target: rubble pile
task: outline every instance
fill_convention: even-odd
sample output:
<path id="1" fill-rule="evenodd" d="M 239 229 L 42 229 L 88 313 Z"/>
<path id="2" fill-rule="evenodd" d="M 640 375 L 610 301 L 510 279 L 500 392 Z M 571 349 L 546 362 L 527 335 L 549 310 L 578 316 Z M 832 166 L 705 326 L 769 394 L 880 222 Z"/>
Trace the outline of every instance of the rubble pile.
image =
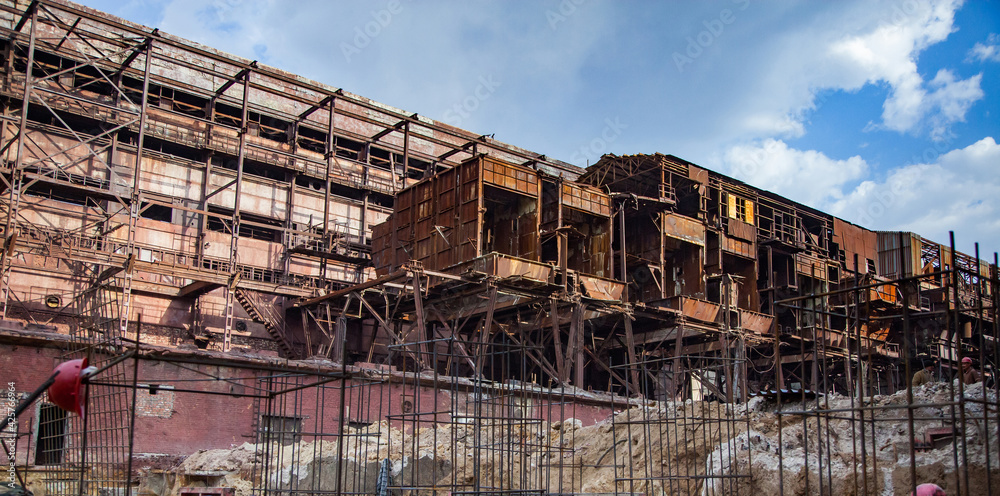
<path id="1" fill-rule="evenodd" d="M 994 390 L 983 390 L 982 382 L 964 389 L 964 425 L 958 405 L 959 391 L 957 384 L 929 383 L 913 389 L 913 437 L 909 427 L 907 390 L 890 395 L 869 397 L 860 401 L 836 395 L 778 406 L 770 404 L 748 412 L 751 429 L 720 445 L 709 459 L 712 474 L 750 473 L 752 477 L 746 484 L 754 491 L 769 491 L 776 494 L 806 494 L 819 492 L 837 494 L 909 494 L 910 485 L 911 447 L 915 447 L 913 461 L 919 482 L 934 482 L 957 495 L 959 471 L 954 468 L 965 450 L 970 487 L 986 487 L 986 453 L 989 449 L 993 487 L 1000 487 L 1000 452 L 998 448 L 998 415 Z M 782 411 L 779 443 L 778 411 Z"/>
<path id="2" fill-rule="evenodd" d="M 758 396 L 741 405 L 712 402 L 650 402 L 622 411 L 595 425 L 586 426 L 574 419 L 551 423 L 536 419 L 481 419 L 477 421 L 440 423 L 417 428 L 382 421 L 360 428 L 346 427 L 342 435 L 281 445 L 242 445 L 229 450 L 210 450 L 192 454 L 176 468 L 178 484 L 148 492 L 164 496 L 175 494 L 185 473 L 223 473 L 216 483 L 236 488 L 238 496 L 249 496 L 252 486 L 294 491 L 334 490 L 338 483 L 349 493 L 373 493 L 386 481 L 415 495 L 449 491 L 536 490 L 563 493 L 727 494 L 731 492 L 781 494 L 907 494 L 910 486 L 911 446 L 919 482 L 934 482 L 955 494 L 960 477 L 955 462 L 966 455 L 970 487 L 986 487 L 988 449 L 994 487 L 1000 488 L 1000 451 L 995 393 L 977 384 L 965 388 L 964 424 L 960 409 L 953 404 L 959 393 L 955 384 L 932 383 L 913 388 L 913 409 L 908 409 L 907 391 L 855 400 L 835 395 L 781 404 Z M 913 436 L 909 428 L 908 410 L 913 414 Z"/>

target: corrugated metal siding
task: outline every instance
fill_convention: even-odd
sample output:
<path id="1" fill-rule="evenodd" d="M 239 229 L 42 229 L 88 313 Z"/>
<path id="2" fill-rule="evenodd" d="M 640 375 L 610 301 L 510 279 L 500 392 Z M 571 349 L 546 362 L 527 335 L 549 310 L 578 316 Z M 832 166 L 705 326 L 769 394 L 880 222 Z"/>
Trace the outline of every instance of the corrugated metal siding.
<path id="1" fill-rule="evenodd" d="M 610 196 L 595 188 L 574 183 L 566 182 L 562 182 L 562 202 L 564 206 L 577 209 L 587 213 L 607 217 L 611 217 L 611 200 Z"/>
<path id="2" fill-rule="evenodd" d="M 537 215 L 541 179 L 535 171 L 485 157 L 477 157 L 401 190 L 396 197 L 393 220 L 395 239 L 391 240 L 380 263 L 384 267 L 397 267 L 410 259 L 420 261 L 426 269 L 440 270 L 483 255 L 482 240 L 483 224 L 484 184 L 517 194 L 531 205 L 530 212 L 514 212 L 528 222 L 517 222 L 518 230 L 514 239 L 505 239 L 507 248 L 519 256 L 530 259 L 536 258 L 538 238 Z M 590 194 L 592 204 L 601 205 L 600 199 Z M 610 214 L 610 198 L 604 206 Z M 519 206 L 511 205 L 512 212 Z"/>
<path id="3" fill-rule="evenodd" d="M 391 215 L 385 222 L 371 226 L 372 236 L 372 261 L 377 275 L 381 276 L 389 273 L 392 269 L 393 260 L 391 244 L 392 235 L 394 228 L 393 221 L 393 217 Z"/>
<path id="4" fill-rule="evenodd" d="M 912 232 L 880 231 L 877 233 L 878 255 L 878 275 L 892 279 L 913 275 L 913 267 L 919 265 L 921 238 Z M 900 234 L 902 234 L 902 251 L 900 247 Z"/>

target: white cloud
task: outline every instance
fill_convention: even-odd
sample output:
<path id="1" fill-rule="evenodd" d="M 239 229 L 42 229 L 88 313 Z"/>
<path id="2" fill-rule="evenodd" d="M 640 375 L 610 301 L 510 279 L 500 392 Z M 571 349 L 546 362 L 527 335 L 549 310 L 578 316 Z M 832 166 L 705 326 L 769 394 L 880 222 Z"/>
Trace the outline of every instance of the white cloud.
<path id="1" fill-rule="evenodd" d="M 965 80 L 957 80 L 953 74 L 946 69 L 941 69 L 929 84 L 933 91 L 924 98 L 924 112 L 931 115 L 929 124 L 931 137 L 937 140 L 946 138 L 951 124 L 964 121 L 965 116 L 972 104 L 983 98 L 984 93 L 981 87 L 982 73 L 978 74 Z"/>
<path id="2" fill-rule="evenodd" d="M 944 41 L 953 30 L 954 14 L 962 2 L 946 0 L 938 2 L 904 2 L 884 12 L 876 25 L 855 33 L 846 34 L 828 44 L 813 64 L 820 75 L 815 84 L 835 89 L 854 90 L 865 84 L 882 83 L 889 85 L 889 94 L 883 105 L 882 125 L 891 131 L 919 133 L 926 130 L 932 138 L 941 139 L 947 134 L 950 125 L 963 120 L 970 106 L 984 96 L 980 86 L 981 74 L 965 80 L 957 80 L 952 72 L 945 69 L 940 70 L 932 81 L 925 82 L 917 70 L 917 59 L 920 53 L 931 45 Z"/>
<path id="3" fill-rule="evenodd" d="M 882 180 L 866 180 L 828 207 L 831 213 L 874 230 L 896 230 L 913 231 L 938 242 L 948 242 L 948 230 L 955 230 L 960 250 L 971 253 L 973 241 L 982 242 L 984 253 L 1000 249 L 1000 176 L 995 172 L 1000 159 L 1000 147 L 992 137 L 986 137 L 964 148 L 952 150 L 924 163 L 914 164 L 893 169 Z M 932 159 L 936 154 L 931 148 L 928 152 Z"/>
<path id="4" fill-rule="evenodd" d="M 816 208 L 822 208 L 830 203 L 841 199 L 841 192 L 846 185 L 864 176 L 869 170 L 868 164 L 858 155 L 844 160 L 835 160 L 816 150 L 803 151 L 791 148 L 781 140 L 768 139 L 754 144 L 733 146 L 726 151 L 723 158 L 724 167 L 727 173 L 754 186 L 771 191 Z"/>
<path id="5" fill-rule="evenodd" d="M 721 161 L 722 170 L 736 178 L 874 230 L 894 230 L 911 231 L 938 242 L 948 243 L 948 230 L 955 230 L 960 250 L 972 254 L 973 242 L 980 241 L 984 255 L 1000 249 L 1000 176 L 995 172 L 1000 160 L 1000 147 L 992 137 L 986 137 L 964 148 L 940 151 L 942 145 L 933 145 L 922 153 L 920 162 L 890 170 L 880 179 L 861 179 L 871 174 L 870 166 L 859 155 L 838 161 L 816 150 L 797 150 L 780 140 L 771 139 L 728 148 Z"/>
<path id="6" fill-rule="evenodd" d="M 500 83 L 488 100 L 483 99 L 472 114 L 462 119 L 461 126 L 478 133 L 489 134 L 505 121 L 512 128 L 543 124 L 529 118 L 546 113 L 549 106 L 566 105 L 584 91 L 579 69 L 594 48 L 607 34 L 606 26 L 613 21 L 611 4 L 564 2 L 575 9 L 560 11 L 558 2 L 551 5 L 560 18 L 554 22 L 544 5 L 525 4 L 517 9 L 504 2 L 443 3 L 390 0 L 371 2 L 330 2 L 323 0 L 299 0 L 291 9 L 288 3 L 269 0 L 218 0 L 206 3 L 200 0 L 170 0 L 159 27 L 164 31 L 260 61 L 384 103 L 440 120 L 475 93 L 483 78 Z M 496 138 L 522 146 L 532 146 L 502 133 Z"/>
<path id="7" fill-rule="evenodd" d="M 780 6 L 755 4 L 736 14 L 736 18 L 697 59 L 684 67 L 684 72 L 663 90 L 680 96 L 661 108 L 684 117 L 659 128 L 673 136 L 674 152 L 698 161 L 734 144 L 766 139 L 794 139 L 807 134 L 811 116 L 824 105 L 826 96 L 840 92 L 855 92 L 870 85 L 886 89 L 881 112 L 868 129 L 885 131 L 940 140 L 948 137 L 953 124 L 964 121 L 969 108 L 984 97 L 981 74 L 964 79 L 945 68 L 925 78 L 917 64 L 921 54 L 928 48 L 947 39 L 955 29 L 955 11 L 962 5 L 960 0 L 908 0 L 897 2 L 838 2 L 834 4 L 784 4 Z M 684 24 L 703 25 L 695 19 L 685 19 Z M 711 20 L 711 11 L 697 14 Z M 683 54 L 684 43 L 673 47 Z"/>
<path id="8" fill-rule="evenodd" d="M 584 143 L 601 134 L 604 119 L 621 115 L 630 127 L 608 152 L 666 151 L 698 162 L 733 143 L 802 137 L 808 130 L 809 117 L 822 103 L 816 94 L 857 90 L 871 83 L 889 88 L 880 120 L 873 128 L 940 137 L 979 99 L 980 78 L 957 79 L 952 72 L 926 82 L 917 71 L 917 57 L 928 47 L 947 38 L 954 29 L 954 12 L 961 3 L 956 0 L 908 0 L 873 4 L 868 0 L 857 0 L 826 4 L 760 4 L 740 0 L 687 6 L 561 0 L 541 3 L 473 2 L 459 4 L 402 0 L 350 3 L 303 0 L 290 9 L 286 3 L 261 0 L 164 0 L 160 29 L 309 77 L 437 120 L 475 90 L 478 78 L 492 76 L 503 85 L 460 125 L 478 133 L 497 133 L 498 139 L 566 160 Z M 359 36 L 370 23 L 385 19 L 376 36 Z M 674 55 L 697 54 L 679 72 Z M 344 46 L 357 46 L 356 39 L 365 45 L 345 58 Z M 685 116 L 681 119 L 658 119 L 656 114 Z"/>
<path id="9" fill-rule="evenodd" d="M 969 52 L 967 56 L 967 61 L 994 62 L 1000 62 L 1000 36 L 992 32 L 988 37 L 987 43 L 977 42 Z"/>
<path id="10" fill-rule="evenodd" d="M 961 0 L 849 0 L 833 3 L 762 3 L 742 1 L 697 4 L 584 2 L 557 0 L 535 3 L 484 2 L 452 3 L 401 1 L 399 10 L 347 61 L 342 48 L 387 10 L 390 0 L 363 3 L 302 0 L 292 8 L 284 2 L 257 0 L 130 0 L 134 5 L 162 6 L 158 27 L 165 31 L 328 83 L 376 100 L 439 119 L 476 90 L 481 78 L 493 78 L 500 84 L 461 125 L 476 132 L 493 133 L 501 140 L 567 161 L 604 132 L 608 118 L 621 123 L 622 132 L 600 150 L 615 153 L 668 152 L 728 173 L 745 181 L 876 229 L 910 229 L 943 241 L 947 226 L 998 246 L 998 182 L 992 169 L 970 170 L 994 160 L 997 146 L 992 138 L 939 156 L 952 137 L 950 127 L 966 118 L 975 103 L 985 98 L 981 73 L 963 79 L 948 65 L 917 66 L 922 52 L 952 35 Z M 809 134 L 811 119 L 830 97 L 872 86 L 886 90 L 881 106 L 851 108 L 872 124 L 865 129 L 933 138 L 929 156 L 915 164 L 886 171 L 856 155 L 838 160 L 837 143 L 816 143 L 817 150 L 791 149 L 786 141 Z M 1000 38 L 992 35 L 969 52 L 970 60 L 997 60 Z M 696 54 L 679 72 L 673 53 Z M 704 46 L 688 53 L 691 40 Z M 870 140 L 893 138 L 875 133 Z M 549 12 L 560 13 L 557 24 Z"/>

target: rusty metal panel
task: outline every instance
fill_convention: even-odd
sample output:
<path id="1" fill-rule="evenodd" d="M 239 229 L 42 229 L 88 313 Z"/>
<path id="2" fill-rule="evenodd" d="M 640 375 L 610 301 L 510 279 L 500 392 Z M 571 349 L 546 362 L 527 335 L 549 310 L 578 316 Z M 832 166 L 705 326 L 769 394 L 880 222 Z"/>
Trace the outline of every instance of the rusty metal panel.
<path id="1" fill-rule="evenodd" d="M 844 258 L 848 269 L 853 270 L 853 263 L 854 255 L 857 254 L 859 259 L 859 271 L 867 272 L 867 260 L 877 261 L 878 257 L 877 238 L 876 233 L 834 217 L 833 230 L 833 241 L 839 245 L 844 254 Z"/>
<path id="2" fill-rule="evenodd" d="M 528 280 L 537 283 L 547 283 L 551 280 L 552 266 L 496 253 L 491 253 L 461 265 L 462 272 L 469 271 L 479 272 L 488 276 L 494 276 L 502 278 L 514 278 Z"/>
<path id="3" fill-rule="evenodd" d="M 395 199 L 394 206 L 394 210 L 397 214 L 397 218 L 400 218 L 402 224 L 408 224 L 411 218 L 407 215 L 403 215 L 403 212 L 408 212 L 412 204 L 412 198 L 413 192 L 412 187 L 399 191 Z"/>
<path id="4" fill-rule="evenodd" d="M 456 240 L 460 245 L 469 245 L 473 246 L 476 244 L 477 236 L 479 233 L 479 226 L 474 216 L 472 220 L 465 222 L 458 226 L 458 234 Z M 479 255 L 473 253 L 473 256 L 463 256 L 461 260 L 468 260 L 474 258 Z"/>
<path id="5" fill-rule="evenodd" d="M 371 226 L 372 236 L 372 262 L 378 276 L 384 275 L 391 271 L 391 266 L 393 265 L 391 245 L 391 238 L 394 227 L 392 224 L 392 216 L 385 222 Z"/>
<path id="6" fill-rule="evenodd" d="M 458 250 L 458 232 L 457 225 L 460 209 L 458 209 L 458 194 L 460 190 L 460 168 L 454 168 L 439 173 L 434 179 L 436 210 L 435 221 L 431 228 L 430 235 L 434 238 L 435 254 L 435 259 L 432 264 L 437 269 L 448 267 L 456 262 L 456 254 Z"/>
<path id="7" fill-rule="evenodd" d="M 463 224 L 470 223 L 477 223 L 478 221 L 479 207 L 477 202 L 464 203 L 460 208 L 459 214 L 459 221 Z"/>
<path id="8" fill-rule="evenodd" d="M 708 301 L 691 298 L 683 297 L 683 303 L 681 309 L 685 316 L 706 322 L 716 322 L 719 316 L 721 309 L 719 305 Z"/>
<path id="9" fill-rule="evenodd" d="M 434 183 L 439 211 L 455 208 L 458 202 L 457 186 L 456 183 L 458 174 L 457 169 L 451 169 L 440 173 L 435 179 Z"/>
<path id="10" fill-rule="evenodd" d="M 395 253 L 393 260 L 395 265 L 401 264 L 409 260 L 412 254 L 413 228 L 413 216 L 414 212 L 413 205 L 414 192 L 412 186 L 399 192 L 395 200 L 394 219 L 395 233 L 394 240 L 395 246 L 392 247 Z"/>
<path id="11" fill-rule="evenodd" d="M 667 308 L 679 310 L 685 317 L 705 322 L 717 322 L 721 308 L 719 304 L 699 299 L 683 296 L 676 296 L 665 299 Z"/>
<path id="12" fill-rule="evenodd" d="M 892 285 L 887 284 L 880 286 L 869 288 L 867 297 L 868 301 L 881 302 L 890 305 L 896 305 L 900 303 L 900 298 L 896 287 Z"/>
<path id="13" fill-rule="evenodd" d="M 743 240 L 727 236 L 721 236 L 722 240 L 722 250 L 731 254 L 753 259 L 757 257 L 756 243 Z"/>
<path id="14" fill-rule="evenodd" d="M 551 278 L 551 267 L 548 265 L 501 255 L 497 255 L 495 259 L 496 261 L 496 271 L 494 275 L 505 278 L 510 277 L 515 277 L 527 279 L 540 282 L 548 282 Z"/>
<path id="15" fill-rule="evenodd" d="M 708 170 L 689 164 L 688 165 L 688 177 L 692 180 L 704 184 L 708 184 L 709 180 L 709 175 Z"/>
<path id="16" fill-rule="evenodd" d="M 730 218 L 727 227 L 727 234 L 732 237 L 735 238 L 750 242 L 754 242 L 756 239 L 756 228 L 751 224 L 746 223 L 738 219 Z"/>
<path id="17" fill-rule="evenodd" d="M 564 206 L 584 211 L 584 212 L 607 217 L 611 217 L 611 200 L 610 196 L 595 188 L 575 183 L 567 182 L 562 182 L 561 200 Z"/>
<path id="18" fill-rule="evenodd" d="M 868 338 L 878 340 L 886 340 L 889 336 L 890 327 L 891 323 L 887 321 L 871 321 L 869 322 L 865 322 L 861 324 L 861 330 L 863 334 L 867 335 Z"/>
<path id="19" fill-rule="evenodd" d="M 594 277 L 580 274 L 578 276 L 581 284 L 585 290 L 586 295 L 591 298 L 609 301 L 620 301 L 623 294 L 625 285 L 621 282 L 608 279 Z"/>
<path id="20" fill-rule="evenodd" d="M 828 261 L 817 256 L 804 252 L 795 254 L 795 263 L 797 272 L 805 276 L 812 277 L 815 269 L 815 278 L 821 280 L 826 280 L 828 276 Z"/>
<path id="21" fill-rule="evenodd" d="M 701 246 L 705 246 L 706 240 L 706 233 L 705 226 L 699 221 L 674 213 L 666 213 L 663 217 L 663 232 L 665 236 Z"/>
<path id="22" fill-rule="evenodd" d="M 881 231 L 877 233 L 878 259 L 878 274 L 888 278 L 899 278 L 913 275 L 914 267 L 920 267 L 920 253 L 921 239 L 918 235 L 908 232 L 902 232 L 902 258 L 900 247 L 900 233 L 893 231 L 889 232 Z"/>
<path id="23" fill-rule="evenodd" d="M 484 184 L 488 184 L 529 196 L 538 196 L 540 192 L 540 186 L 537 172 L 526 168 L 483 157 L 481 161 L 482 167 L 482 177 Z"/>
<path id="24" fill-rule="evenodd" d="M 461 203 L 464 205 L 468 203 L 474 203 L 478 201 L 479 195 L 478 181 L 476 176 L 466 177 L 463 175 L 462 187 L 461 195 L 460 193 Z"/>
<path id="25" fill-rule="evenodd" d="M 425 267 L 432 269 L 438 268 L 433 263 L 429 263 L 430 259 L 434 252 L 433 242 L 433 238 L 429 237 L 425 237 L 423 238 L 417 238 L 414 244 L 414 249 L 413 258 L 418 261 L 425 262 Z"/>
<path id="26" fill-rule="evenodd" d="M 415 184 L 409 188 L 411 205 L 409 211 L 412 245 L 409 249 L 409 258 L 422 262 L 428 269 L 435 269 L 439 268 L 436 263 L 436 250 L 432 235 L 435 223 L 436 210 L 433 178 L 429 178 Z M 402 219 L 400 219 L 400 227 L 403 227 Z"/>
<path id="27" fill-rule="evenodd" d="M 431 217 L 435 214 L 433 184 L 432 181 L 428 180 L 417 184 L 413 188 L 415 197 L 414 199 L 416 206 L 416 220 L 426 219 Z"/>
<path id="28" fill-rule="evenodd" d="M 741 325 L 744 330 L 747 330 L 759 335 L 769 335 L 772 331 L 772 325 L 774 317 L 769 315 L 743 309 L 739 309 L 740 319 Z"/>

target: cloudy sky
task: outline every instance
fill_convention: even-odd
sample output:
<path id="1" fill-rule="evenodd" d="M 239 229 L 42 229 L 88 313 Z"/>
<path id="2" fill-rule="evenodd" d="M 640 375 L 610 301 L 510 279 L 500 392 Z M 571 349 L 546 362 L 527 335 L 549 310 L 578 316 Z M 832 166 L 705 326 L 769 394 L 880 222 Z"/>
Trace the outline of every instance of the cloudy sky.
<path id="1" fill-rule="evenodd" d="M 378 0 L 363 2 L 316 0 L 82 0 L 86 5 L 404 109 L 585 167 L 603 154 L 670 153 L 873 229 L 914 231 L 943 244 L 954 229 L 960 250 L 971 253 L 976 240 L 989 260 L 1000 247 L 1000 13 L 998 1 L 913 0 L 812 2 L 741 0 L 684 3 L 583 0 L 521 1 Z"/>

